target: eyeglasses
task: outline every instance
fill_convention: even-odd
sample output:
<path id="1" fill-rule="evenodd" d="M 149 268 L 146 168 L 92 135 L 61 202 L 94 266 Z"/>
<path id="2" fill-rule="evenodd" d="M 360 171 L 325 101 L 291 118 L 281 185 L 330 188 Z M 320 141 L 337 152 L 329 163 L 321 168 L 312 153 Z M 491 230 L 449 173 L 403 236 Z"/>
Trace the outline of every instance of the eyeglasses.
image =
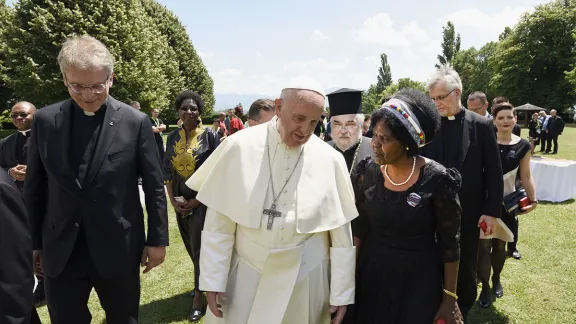
<path id="1" fill-rule="evenodd" d="M 437 98 L 431 97 L 432 101 L 440 101 L 446 99 L 450 94 L 456 90 L 457 89 L 454 89 L 452 90 L 448 93 L 446 95 L 435 97 Z"/>
<path id="2" fill-rule="evenodd" d="M 17 119 L 18 117 L 22 118 L 26 118 L 31 114 L 27 113 L 14 113 L 10 115 L 12 119 Z"/>
<path id="3" fill-rule="evenodd" d="M 87 86 L 79 84 L 72 83 L 68 83 L 67 86 L 71 91 L 77 94 L 79 94 L 83 93 L 86 89 L 90 89 L 91 92 L 95 94 L 99 94 L 104 92 L 107 88 L 109 81 L 110 76 L 109 74 L 106 78 L 105 82 L 101 84 L 95 84 Z"/>

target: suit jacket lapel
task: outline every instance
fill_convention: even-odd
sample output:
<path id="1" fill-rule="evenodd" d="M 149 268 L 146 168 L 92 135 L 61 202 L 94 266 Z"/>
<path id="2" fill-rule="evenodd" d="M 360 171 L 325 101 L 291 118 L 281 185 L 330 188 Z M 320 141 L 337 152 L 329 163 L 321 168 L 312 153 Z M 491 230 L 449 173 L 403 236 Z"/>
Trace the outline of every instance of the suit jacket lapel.
<path id="1" fill-rule="evenodd" d="M 81 187 L 76 175 L 72 171 L 69 160 L 70 140 L 72 106 L 72 99 L 63 102 L 59 112 L 55 115 L 55 127 L 57 140 L 54 142 L 48 142 L 52 144 L 49 150 L 53 151 L 56 159 L 56 167 L 62 175 L 61 179 L 65 179 L 63 185 L 67 186 L 72 192 L 79 190 Z"/>
<path id="2" fill-rule="evenodd" d="M 123 115 L 119 110 L 120 106 L 118 102 L 110 96 L 108 100 L 108 106 L 106 110 L 103 122 L 100 129 L 100 133 L 91 163 L 89 167 L 87 175 L 84 181 L 84 187 L 88 187 L 95 177 L 99 170 L 104 160 L 107 156 L 108 151 L 116 135 Z"/>
<path id="3" fill-rule="evenodd" d="M 474 131 L 473 127 L 473 123 L 471 119 L 471 112 L 464 110 L 465 114 L 463 119 L 462 134 L 462 141 L 461 147 L 459 153 L 459 157 L 457 166 L 456 166 L 458 170 L 462 170 L 462 167 L 467 155 L 470 145 L 471 141 L 470 137 L 472 132 Z"/>

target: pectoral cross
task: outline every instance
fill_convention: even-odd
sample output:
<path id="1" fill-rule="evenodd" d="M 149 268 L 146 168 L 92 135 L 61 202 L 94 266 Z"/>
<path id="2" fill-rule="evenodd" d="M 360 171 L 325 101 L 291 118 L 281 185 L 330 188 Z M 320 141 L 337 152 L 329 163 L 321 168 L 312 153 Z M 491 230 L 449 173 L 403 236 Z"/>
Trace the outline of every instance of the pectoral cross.
<path id="1" fill-rule="evenodd" d="M 274 218 L 283 216 L 282 215 L 282 213 L 276 210 L 276 205 L 274 204 L 272 204 L 270 209 L 264 209 L 262 213 L 268 216 L 267 229 L 268 230 L 272 230 L 272 226 L 273 224 Z"/>

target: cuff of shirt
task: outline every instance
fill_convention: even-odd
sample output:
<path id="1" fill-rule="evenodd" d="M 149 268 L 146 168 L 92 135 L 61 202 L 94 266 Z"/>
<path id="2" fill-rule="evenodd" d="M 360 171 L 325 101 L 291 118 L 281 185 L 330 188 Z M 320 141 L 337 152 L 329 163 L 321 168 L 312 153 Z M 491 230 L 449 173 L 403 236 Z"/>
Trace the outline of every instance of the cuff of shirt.
<path id="1" fill-rule="evenodd" d="M 330 305 L 335 306 L 340 306 L 352 304 L 354 303 L 355 289 L 355 271 L 356 263 L 355 258 L 356 254 L 355 247 L 343 248 L 334 248 L 330 248 L 331 276 L 331 280 Z"/>
<path id="2" fill-rule="evenodd" d="M 221 292 L 225 292 L 227 284 L 235 238 L 235 235 L 226 234 L 203 231 L 201 239 L 200 272 L 199 288 L 203 291 Z"/>

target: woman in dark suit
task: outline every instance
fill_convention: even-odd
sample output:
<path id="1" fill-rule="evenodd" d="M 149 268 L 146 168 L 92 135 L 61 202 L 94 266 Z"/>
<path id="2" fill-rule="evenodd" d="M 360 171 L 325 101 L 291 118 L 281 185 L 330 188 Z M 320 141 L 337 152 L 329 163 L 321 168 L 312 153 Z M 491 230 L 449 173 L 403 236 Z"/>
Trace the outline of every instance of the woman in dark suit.
<path id="1" fill-rule="evenodd" d="M 542 124 L 538 118 L 539 117 L 538 113 L 534 113 L 531 120 L 530 120 L 528 125 L 529 129 L 529 138 L 531 149 L 532 156 L 535 152 L 535 146 L 539 145 L 540 141 L 541 134 L 542 128 Z"/>

